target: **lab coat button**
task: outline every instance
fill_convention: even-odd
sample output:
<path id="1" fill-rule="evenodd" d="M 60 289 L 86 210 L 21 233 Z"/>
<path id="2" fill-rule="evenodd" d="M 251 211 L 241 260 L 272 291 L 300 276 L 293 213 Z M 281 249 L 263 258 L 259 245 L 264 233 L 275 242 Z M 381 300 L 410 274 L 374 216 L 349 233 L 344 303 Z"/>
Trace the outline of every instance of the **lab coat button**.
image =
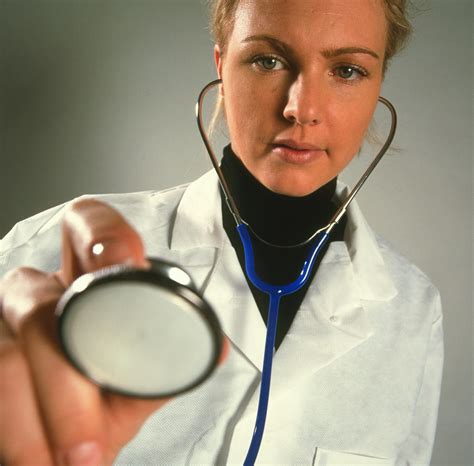
<path id="1" fill-rule="evenodd" d="M 333 323 L 337 323 L 338 319 L 337 316 L 331 315 L 333 316 L 330 316 L 329 320 Z"/>

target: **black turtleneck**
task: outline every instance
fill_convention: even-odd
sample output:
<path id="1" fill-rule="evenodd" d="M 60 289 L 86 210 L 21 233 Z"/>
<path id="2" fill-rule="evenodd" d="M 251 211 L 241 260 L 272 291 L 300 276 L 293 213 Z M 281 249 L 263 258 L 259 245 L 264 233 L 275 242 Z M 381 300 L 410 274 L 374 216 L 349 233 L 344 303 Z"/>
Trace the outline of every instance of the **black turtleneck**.
<path id="1" fill-rule="evenodd" d="M 328 224 L 337 207 L 333 200 L 337 182 L 336 178 L 312 193 L 301 198 L 274 193 L 259 182 L 247 169 L 229 146 L 224 148 L 224 155 L 221 162 L 221 168 L 242 217 L 260 237 L 271 243 L 281 245 L 292 245 L 303 241 L 320 228 Z M 312 244 L 294 248 L 280 248 L 266 245 L 251 234 L 257 274 L 266 281 L 272 284 L 285 284 L 295 280 L 300 272 Z M 346 221 L 345 216 L 331 234 L 330 239 L 319 256 L 314 266 L 309 280 L 298 292 L 282 298 L 279 313 L 275 349 L 279 347 L 290 326 L 312 280 L 330 241 L 342 241 Z M 245 271 L 244 251 L 236 228 L 235 221 L 226 203 L 223 194 L 221 204 L 224 228 L 237 254 L 241 267 Z M 267 322 L 268 304 L 268 296 L 255 288 L 247 278 L 248 284 L 264 321 Z"/>

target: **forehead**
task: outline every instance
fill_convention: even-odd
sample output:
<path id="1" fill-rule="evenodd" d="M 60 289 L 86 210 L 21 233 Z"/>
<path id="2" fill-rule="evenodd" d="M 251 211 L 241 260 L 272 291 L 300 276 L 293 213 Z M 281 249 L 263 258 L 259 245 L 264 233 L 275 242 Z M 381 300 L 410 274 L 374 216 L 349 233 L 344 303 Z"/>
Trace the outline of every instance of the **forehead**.
<path id="1" fill-rule="evenodd" d="M 370 47 L 376 49 L 383 53 L 385 46 L 387 26 L 382 0 L 240 0 L 235 16 L 234 27 L 230 38 L 240 41 L 251 35 L 260 34 L 272 35 L 282 40 L 303 46 L 305 44 L 324 47 L 351 46 Z"/>

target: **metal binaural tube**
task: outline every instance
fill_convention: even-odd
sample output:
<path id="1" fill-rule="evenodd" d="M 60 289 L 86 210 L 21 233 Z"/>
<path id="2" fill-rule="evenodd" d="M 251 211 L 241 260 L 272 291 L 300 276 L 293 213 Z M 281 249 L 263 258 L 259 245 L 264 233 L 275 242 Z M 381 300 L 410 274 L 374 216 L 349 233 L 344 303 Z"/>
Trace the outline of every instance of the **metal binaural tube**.
<path id="1" fill-rule="evenodd" d="M 328 234 L 340 220 L 346 211 L 349 205 L 370 175 L 385 154 L 393 140 L 397 126 L 397 114 L 393 105 L 386 98 L 379 96 L 378 100 L 388 108 L 391 114 L 391 127 L 387 138 L 384 144 L 374 159 L 351 191 L 335 214 L 326 228 Z"/>
<path id="2" fill-rule="evenodd" d="M 241 217 L 236 204 L 231 193 L 221 169 L 218 161 L 215 155 L 204 128 L 202 120 L 202 103 L 205 96 L 211 88 L 222 83 L 222 79 L 217 79 L 207 84 L 200 93 L 196 105 L 196 114 L 198 127 L 202 138 L 205 145 L 213 166 L 218 176 L 220 184 L 224 192 L 228 206 L 235 220 L 237 225 L 244 223 Z"/>

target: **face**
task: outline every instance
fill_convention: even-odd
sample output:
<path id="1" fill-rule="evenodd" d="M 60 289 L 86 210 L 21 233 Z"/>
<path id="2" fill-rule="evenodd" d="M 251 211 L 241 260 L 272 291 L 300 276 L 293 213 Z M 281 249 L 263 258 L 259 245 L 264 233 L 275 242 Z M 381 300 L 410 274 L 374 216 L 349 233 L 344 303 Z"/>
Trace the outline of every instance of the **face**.
<path id="1" fill-rule="evenodd" d="M 272 191 L 293 196 L 307 195 L 332 179 L 347 165 L 359 150 L 376 106 L 381 86 L 387 26 L 381 0 L 241 0 L 237 9 L 232 32 L 223 52 L 216 45 L 215 58 L 219 77 L 223 79 L 222 91 L 232 148 L 250 172 Z"/>

